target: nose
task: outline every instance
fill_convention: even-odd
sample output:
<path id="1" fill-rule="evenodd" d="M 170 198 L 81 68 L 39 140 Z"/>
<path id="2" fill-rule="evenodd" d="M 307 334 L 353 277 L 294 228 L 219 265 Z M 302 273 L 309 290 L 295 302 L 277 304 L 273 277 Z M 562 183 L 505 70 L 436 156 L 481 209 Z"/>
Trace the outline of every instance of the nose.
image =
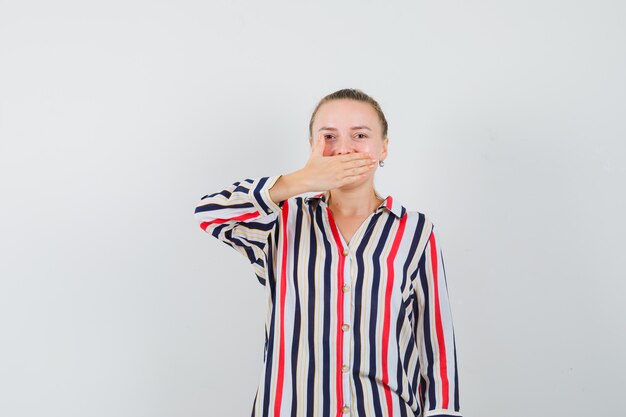
<path id="1" fill-rule="evenodd" d="M 335 148 L 335 153 L 339 155 L 340 154 L 349 154 L 353 152 L 354 150 L 352 144 L 350 140 L 346 140 L 346 138 L 341 138 L 341 139 L 337 141 Z"/>

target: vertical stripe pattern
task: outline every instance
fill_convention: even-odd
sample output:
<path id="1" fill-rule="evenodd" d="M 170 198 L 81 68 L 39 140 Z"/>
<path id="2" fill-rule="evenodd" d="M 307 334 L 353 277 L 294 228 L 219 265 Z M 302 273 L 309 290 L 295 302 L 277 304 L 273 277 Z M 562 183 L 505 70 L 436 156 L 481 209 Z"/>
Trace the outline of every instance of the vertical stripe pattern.
<path id="1" fill-rule="evenodd" d="M 234 182 L 222 190 L 204 196 L 196 204 L 194 214 L 202 230 L 243 254 L 251 264 L 258 282 L 264 286 L 267 299 L 263 369 L 256 392 L 251 394 L 251 417 L 258 417 L 425 416 L 460 416 L 458 373 L 455 338 L 442 253 L 433 223 L 423 213 L 407 210 L 390 195 L 363 221 L 349 241 L 344 238 L 327 204 L 328 192 L 307 197 L 297 196 L 278 203 L 271 200 L 269 190 L 281 176 L 277 175 Z"/>

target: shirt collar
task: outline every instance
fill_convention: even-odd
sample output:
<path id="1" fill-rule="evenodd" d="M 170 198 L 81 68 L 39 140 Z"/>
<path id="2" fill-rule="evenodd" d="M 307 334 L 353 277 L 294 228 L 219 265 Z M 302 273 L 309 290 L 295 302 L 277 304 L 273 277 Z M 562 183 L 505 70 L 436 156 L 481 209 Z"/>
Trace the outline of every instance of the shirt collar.
<path id="1" fill-rule="evenodd" d="M 378 207 L 377 207 L 376 211 L 385 210 L 389 211 L 397 217 L 400 218 L 406 213 L 406 209 L 400 204 L 390 195 L 384 198 L 377 193 L 375 194 L 379 197 L 384 199 Z M 321 201 L 325 203 L 328 201 L 329 193 L 328 191 L 316 194 L 305 198 L 304 202 L 308 204 L 315 204 Z"/>

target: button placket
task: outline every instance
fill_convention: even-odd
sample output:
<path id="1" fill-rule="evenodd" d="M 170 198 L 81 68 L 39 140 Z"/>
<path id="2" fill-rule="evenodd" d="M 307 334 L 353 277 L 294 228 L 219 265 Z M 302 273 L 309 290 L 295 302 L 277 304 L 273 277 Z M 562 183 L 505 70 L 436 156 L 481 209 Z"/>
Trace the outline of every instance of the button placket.
<path id="1" fill-rule="evenodd" d="M 351 373 L 350 354 L 352 346 L 352 333 L 351 329 L 352 317 L 352 293 L 351 289 L 353 284 L 352 275 L 353 263 L 353 254 L 346 248 L 343 252 L 345 257 L 344 268 L 344 284 L 342 288 L 344 315 L 344 323 L 341 328 L 344 332 L 343 353 L 342 351 L 343 363 L 341 364 L 342 374 L 343 392 L 344 402 L 342 411 L 349 414 L 351 401 Z"/>

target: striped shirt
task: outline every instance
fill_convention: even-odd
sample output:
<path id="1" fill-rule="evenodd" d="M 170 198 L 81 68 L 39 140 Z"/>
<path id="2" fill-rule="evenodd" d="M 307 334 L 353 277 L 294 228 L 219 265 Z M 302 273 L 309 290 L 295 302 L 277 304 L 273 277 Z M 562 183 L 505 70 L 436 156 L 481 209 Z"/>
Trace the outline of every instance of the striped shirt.
<path id="1" fill-rule="evenodd" d="M 250 261 L 257 279 L 264 286 L 267 299 L 265 326 L 264 366 L 253 403 L 251 416 L 299 416 L 316 417 L 345 416 L 460 416 L 459 394 L 455 339 L 442 254 L 433 224 L 424 214 L 406 209 L 389 195 L 359 227 L 348 244 L 344 239 L 327 204 L 328 192 L 308 196 L 297 196 L 278 203 L 271 200 L 269 190 L 281 175 L 238 181 L 222 190 L 202 197 L 195 207 L 194 215 L 203 230 L 243 254 Z"/>

